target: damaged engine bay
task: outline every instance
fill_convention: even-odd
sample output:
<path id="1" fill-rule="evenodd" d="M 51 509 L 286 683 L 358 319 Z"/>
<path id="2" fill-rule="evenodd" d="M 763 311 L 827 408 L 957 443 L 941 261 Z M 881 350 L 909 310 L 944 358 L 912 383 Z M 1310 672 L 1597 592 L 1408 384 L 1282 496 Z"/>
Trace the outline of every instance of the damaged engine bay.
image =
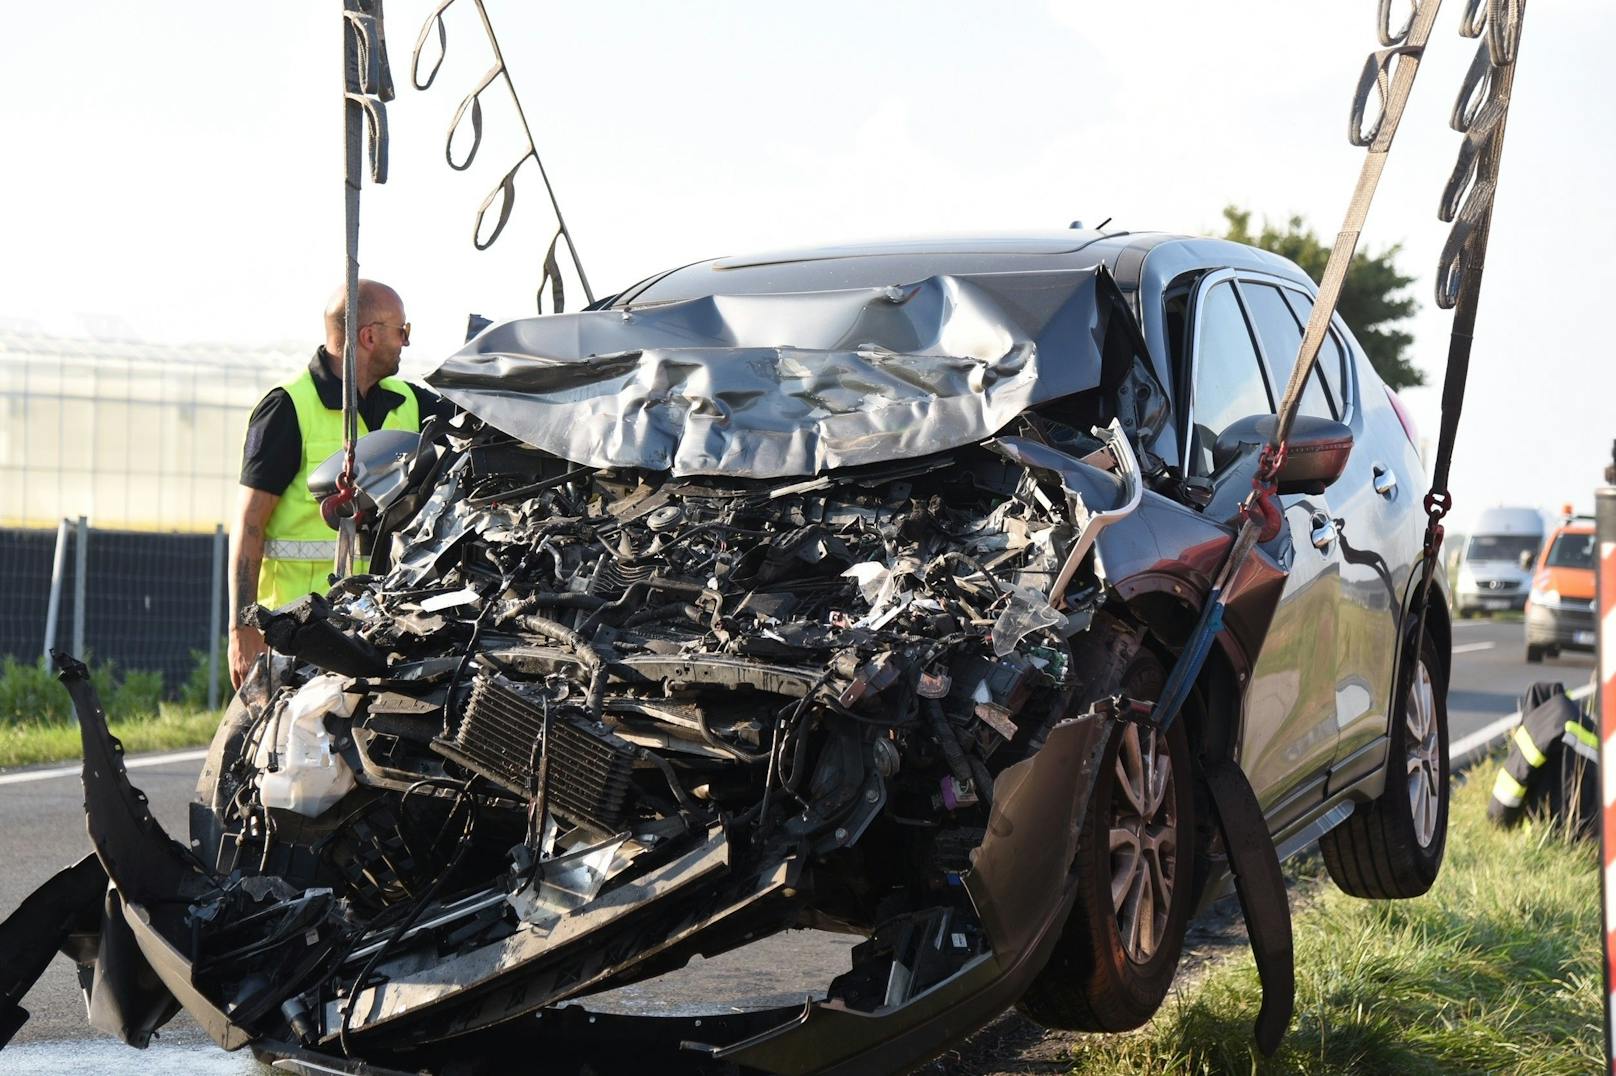
<path id="1" fill-rule="evenodd" d="M 997 776 L 1036 752 L 1068 710 L 1074 690 L 1070 635 L 1089 626 L 1101 592 L 1091 564 L 1067 566 L 1081 508 L 1055 484 L 987 447 L 796 482 L 730 481 L 578 468 L 489 431 L 444 438 L 435 491 L 406 528 L 392 535 L 394 569 L 261 617 L 271 647 L 301 660 L 260 689 L 241 721 L 240 750 L 212 793 L 218 828 L 200 851 L 231 883 L 191 915 L 222 930 L 200 932 L 197 985 L 214 997 L 244 999 L 258 982 L 307 981 L 309 989 L 278 1005 L 306 1040 L 354 1040 L 432 1005 L 440 988 L 494 972 L 516 947 L 538 953 L 519 1006 L 528 1010 L 636 980 L 785 928 L 811 926 L 868 935 L 851 969 L 829 985 L 829 999 L 861 1013 L 898 1005 L 946 980 L 990 949 L 962 880 L 985 834 Z M 454 1017 L 458 1031 L 518 1014 L 485 1009 Z"/>

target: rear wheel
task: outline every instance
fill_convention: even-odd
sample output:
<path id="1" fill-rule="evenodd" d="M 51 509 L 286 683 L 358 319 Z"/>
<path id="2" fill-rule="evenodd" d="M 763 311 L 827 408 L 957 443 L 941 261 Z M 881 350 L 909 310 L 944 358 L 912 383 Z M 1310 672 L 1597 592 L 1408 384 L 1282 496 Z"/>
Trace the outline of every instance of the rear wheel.
<path id="1" fill-rule="evenodd" d="M 1540 645 L 1528 643 L 1526 647 L 1525 654 L 1525 661 L 1528 663 L 1541 663 L 1544 656 L 1544 648 Z"/>
<path id="2" fill-rule="evenodd" d="M 1334 882 L 1348 894 L 1377 900 L 1420 896 L 1430 888 L 1439 872 L 1445 849 L 1449 791 L 1448 746 L 1445 693 L 1435 645 L 1428 633 L 1423 637 L 1411 680 L 1390 731 L 1391 763 L 1384 792 L 1374 801 L 1358 805 L 1353 814 L 1319 841 L 1326 866 Z"/>
<path id="3" fill-rule="evenodd" d="M 1188 742 L 1182 720 L 1164 734 L 1139 724 L 1124 724 L 1114 732 L 1097 779 L 1077 851 L 1077 897 L 1053 956 L 1020 1003 L 1024 1012 L 1046 1026 L 1095 1031 L 1120 1031 L 1138 1027 L 1151 1017 L 1164 999 L 1175 973 L 1195 892 L 1195 800 Z M 1090 690 L 1091 700 L 1120 692 L 1135 698 L 1155 699 L 1165 674 L 1154 654 L 1139 648 L 1120 677 L 1098 677 Z"/>

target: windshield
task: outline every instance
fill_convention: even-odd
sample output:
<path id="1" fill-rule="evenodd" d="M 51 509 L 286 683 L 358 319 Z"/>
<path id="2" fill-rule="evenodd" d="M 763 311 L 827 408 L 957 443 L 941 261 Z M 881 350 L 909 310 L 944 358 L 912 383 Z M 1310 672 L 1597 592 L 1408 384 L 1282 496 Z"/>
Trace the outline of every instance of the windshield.
<path id="1" fill-rule="evenodd" d="M 1518 563 L 1523 552 L 1536 554 L 1540 539 L 1529 535 L 1477 535 L 1471 539 L 1465 556 L 1470 562 L 1497 561 Z"/>
<path id="2" fill-rule="evenodd" d="M 1546 563 L 1548 567 L 1559 567 L 1589 569 L 1593 568 L 1593 553 L 1595 536 L 1591 533 L 1562 533 L 1554 541 L 1549 551 Z"/>

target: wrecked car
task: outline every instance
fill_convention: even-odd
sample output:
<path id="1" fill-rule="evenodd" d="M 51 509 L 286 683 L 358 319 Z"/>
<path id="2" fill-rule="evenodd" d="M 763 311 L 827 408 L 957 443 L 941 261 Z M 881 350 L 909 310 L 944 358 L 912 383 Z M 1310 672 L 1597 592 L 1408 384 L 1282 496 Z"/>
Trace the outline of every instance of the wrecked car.
<path id="1" fill-rule="evenodd" d="M 273 652 L 242 688 L 207 755 L 184 844 L 163 834 L 125 774 L 81 665 L 63 660 L 85 735 L 86 811 L 95 854 L 50 882 L 7 922 L 9 1032 L 27 1017 L 15 1003 L 58 947 L 82 965 L 92 1024 L 139 1046 L 182 1006 L 221 1046 L 339 1068 L 348 1059 L 413 1070 L 519 1042 L 546 1055 L 647 1056 L 698 1071 L 897 1071 L 921 1062 L 1014 1004 L 1045 1025 L 1112 1032 L 1142 1025 L 1165 998 L 1194 912 L 1237 883 L 1249 917 L 1285 915 L 1283 886 L 1254 868 L 1317 842 L 1338 885 L 1377 899 L 1424 893 L 1441 865 L 1446 821 L 1448 620 L 1441 592 L 1411 639 L 1422 526 L 1413 431 L 1344 324 L 1334 324 L 1277 484 L 1284 521 L 1223 590 L 1227 613 L 1174 723 L 1152 715 L 1229 549 L 1262 443 L 1252 432 L 1288 377 L 1315 289 L 1291 262 L 1222 240 L 1073 231 L 1028 237 L 883 244 L 701 262 L 649 279 L 585 311 L 494 324 L 427 379 L 464 413 L 414 434 L 375 433 L 360 443 L 368 568 L 283 609 L 255 611 Z M 863 938 L 804 1005 L 696 1018 L 592 1014 L 588 997 L 798 927 Z M 1255 807 L 1241 816 L 1221 806 L 1232 773 Z"/>

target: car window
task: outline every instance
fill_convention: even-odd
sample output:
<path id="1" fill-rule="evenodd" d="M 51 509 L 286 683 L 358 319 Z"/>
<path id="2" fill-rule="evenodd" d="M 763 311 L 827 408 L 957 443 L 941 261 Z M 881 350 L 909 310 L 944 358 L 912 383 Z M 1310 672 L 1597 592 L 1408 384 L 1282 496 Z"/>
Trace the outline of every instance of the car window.
<path id="1" fill-rule="evenodd" d="M 1256 349 L 1231 284 L 1225 281 L 1204 292 L 1198 304 L 1197 334 L 1193 356 L 1194 372 L 1190 457 L 1200 475 L 1212 471 L 1212 448 L 1218 434 L 1238 419 L 1273 411 Z"/>
<path id="2" fill-rule="evenodd" d="M 1466 560 L 1473 562 L 1497 562 L 1514 563 L 1519 561 L 1522 553 L 1529 552 L 1535 553 L 1539 546 L 1539 540 L 1536 536 L 1506 535 L 1475 535 L 1470 539 L 1466 552 Z"/>
<path id="3" fill-rule="evenodd" d="M 1276 287 L 1242 281 L 1240 291 L 1268 362 L 1268 370 L 1276 395 L 1282 395 L 1292 374 L 1302 337 L 1300 325 Z M 1299 414 L 1330 418 L 1336 417 L 1316 372 L 1305 383 L 1299 407 Z"/>
<path id="4" fill-rule="evenodd" d="M 1556 537 L 1549 551 L 1546 563 L 1547 567 L 1560 567 L 1584 569 L 1590 569 L 1594 567 L 1593 554 L 1595 536 L 1591 533 L 1562 533 Z"/>
<path id="5" fill-rule="evenodd" d="M 1333 329 L 1322 344 L 1316 368 L 1322 377 L 1328 396 L 1339 418 L 1347 413 L 1350 382 L 1345 366 L 1343 346 L 1339 334 Z M 1293 289 L 1286 288 L 1281 290 L 1296 316 L 1298 321 L 1304 328 L 1312 314 L 1313 304 L 1311 299 L 1303 293 Z"/>

